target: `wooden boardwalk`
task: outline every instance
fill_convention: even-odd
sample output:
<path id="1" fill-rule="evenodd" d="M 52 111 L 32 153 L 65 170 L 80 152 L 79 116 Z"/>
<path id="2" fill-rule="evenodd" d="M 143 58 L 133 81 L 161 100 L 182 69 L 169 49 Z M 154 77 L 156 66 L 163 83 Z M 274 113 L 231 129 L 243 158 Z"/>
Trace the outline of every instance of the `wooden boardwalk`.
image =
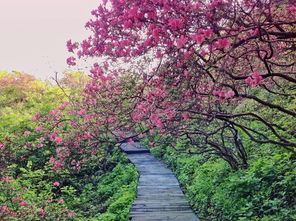
<path id="1" fill-rule="evenodd" d="M 136 141 L 135 144 L 131 145 L 124 143 L 120 147 L 127 153 L 130 160 L 137 168 L 140 176 L 137 191 L 137 197 L 132 207 L 130 220 L 135 221 L 198 221 L 198 219 L 189 206 L 187 202 L 176 178 L 170 169 L 168 169 L 165 165 L 150 154 L 148 149 L 142 146 Z"/>

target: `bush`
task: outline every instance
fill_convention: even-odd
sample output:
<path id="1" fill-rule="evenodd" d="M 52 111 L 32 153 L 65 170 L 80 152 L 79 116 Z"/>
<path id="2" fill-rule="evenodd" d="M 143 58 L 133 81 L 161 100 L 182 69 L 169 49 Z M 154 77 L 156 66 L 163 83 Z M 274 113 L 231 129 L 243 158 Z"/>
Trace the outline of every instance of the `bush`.
<path id="1" fill-rule="evenodd" d="M 172 148 L 159 145 L 151 149 L 151 152 L 157 156 L 162 158 L 167 165 L 173 169 L 191 205 L 200 218 L 215 221 L 249 220 L 280 221 L 284 221 L 295 220 L 296 210 L 296 206 L 294 197 L 296 194 L 296 162 L 291 153 L 277 153 L 273 155 L 263 157 L 258 154 L 258 157 L 250 160 L 248 169 L 236 171 L 232 171 L 226 162 L 220 159 L 211 158 L 207 162 L 204 155 L 191 155 L 177 152 Z"/>

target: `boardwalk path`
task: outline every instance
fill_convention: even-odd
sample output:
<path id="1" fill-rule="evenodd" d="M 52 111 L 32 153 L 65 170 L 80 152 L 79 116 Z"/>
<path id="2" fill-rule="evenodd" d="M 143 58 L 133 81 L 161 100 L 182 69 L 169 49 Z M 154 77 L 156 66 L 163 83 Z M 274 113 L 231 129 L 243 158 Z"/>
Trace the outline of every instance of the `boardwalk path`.
<path id="1" fill-rule="evenodd" d="M 121 144 L 121 148 L 127 153 L 130 160 L 138 169 L 140 176 L 137 191 L 138 191 L 137 198 L 133 204 L 131 211 L 131 220 L 134 221 L 198 221 L 198 219 L 189 206 L 187 202 L 176 178 L 172 172 L 165 165 L 150 154 L 148 149 L 147 149 L 136 142 L 133 146 L 126 143 Z"/>

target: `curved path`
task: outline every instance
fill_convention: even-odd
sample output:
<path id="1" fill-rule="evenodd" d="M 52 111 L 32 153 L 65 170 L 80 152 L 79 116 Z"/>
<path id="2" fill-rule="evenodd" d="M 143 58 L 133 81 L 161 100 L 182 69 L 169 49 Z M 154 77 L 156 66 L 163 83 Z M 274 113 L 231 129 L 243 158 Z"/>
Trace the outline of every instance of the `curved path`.
<path id="1" fill-rule="evenodd" d="M 170 169 L 168 169 L 165 165 L 150 154 L 148 149 L 142 146 L 136 141 L 132 146 L 124 142 L 121 146 L 122 150 L 127 153 L 130 160 L 137 168 L 140 176 L 137 191 L 137 197 L 132 207 L 130 220 L 135 221 L 198 221 L 198 219 L 189 206 L 187 202 L 176 178 Z"/>

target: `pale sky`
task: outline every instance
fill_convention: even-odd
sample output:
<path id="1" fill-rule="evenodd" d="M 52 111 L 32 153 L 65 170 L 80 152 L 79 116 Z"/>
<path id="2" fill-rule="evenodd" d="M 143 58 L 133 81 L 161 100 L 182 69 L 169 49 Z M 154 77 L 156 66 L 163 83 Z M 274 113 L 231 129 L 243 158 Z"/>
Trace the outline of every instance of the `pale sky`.
<path id="1" fill-rule="evenodd" d="M 69 55 L 66 48 L 66 41 L 70 39 L 76 41 L 80 41 L 85 38 L 90 34 L 84 27 L 85 24 L 91 17 L 90 11 L 98 6 L 100 0 L 0 0 L 0 70 L 5 70 L 10 71 L 15 70 L 24 72 L 35 76 L 40 79 L 48 79 L 53 76 L 55 71 L 61 73 L 67 68 L 66 59 Z"/>

